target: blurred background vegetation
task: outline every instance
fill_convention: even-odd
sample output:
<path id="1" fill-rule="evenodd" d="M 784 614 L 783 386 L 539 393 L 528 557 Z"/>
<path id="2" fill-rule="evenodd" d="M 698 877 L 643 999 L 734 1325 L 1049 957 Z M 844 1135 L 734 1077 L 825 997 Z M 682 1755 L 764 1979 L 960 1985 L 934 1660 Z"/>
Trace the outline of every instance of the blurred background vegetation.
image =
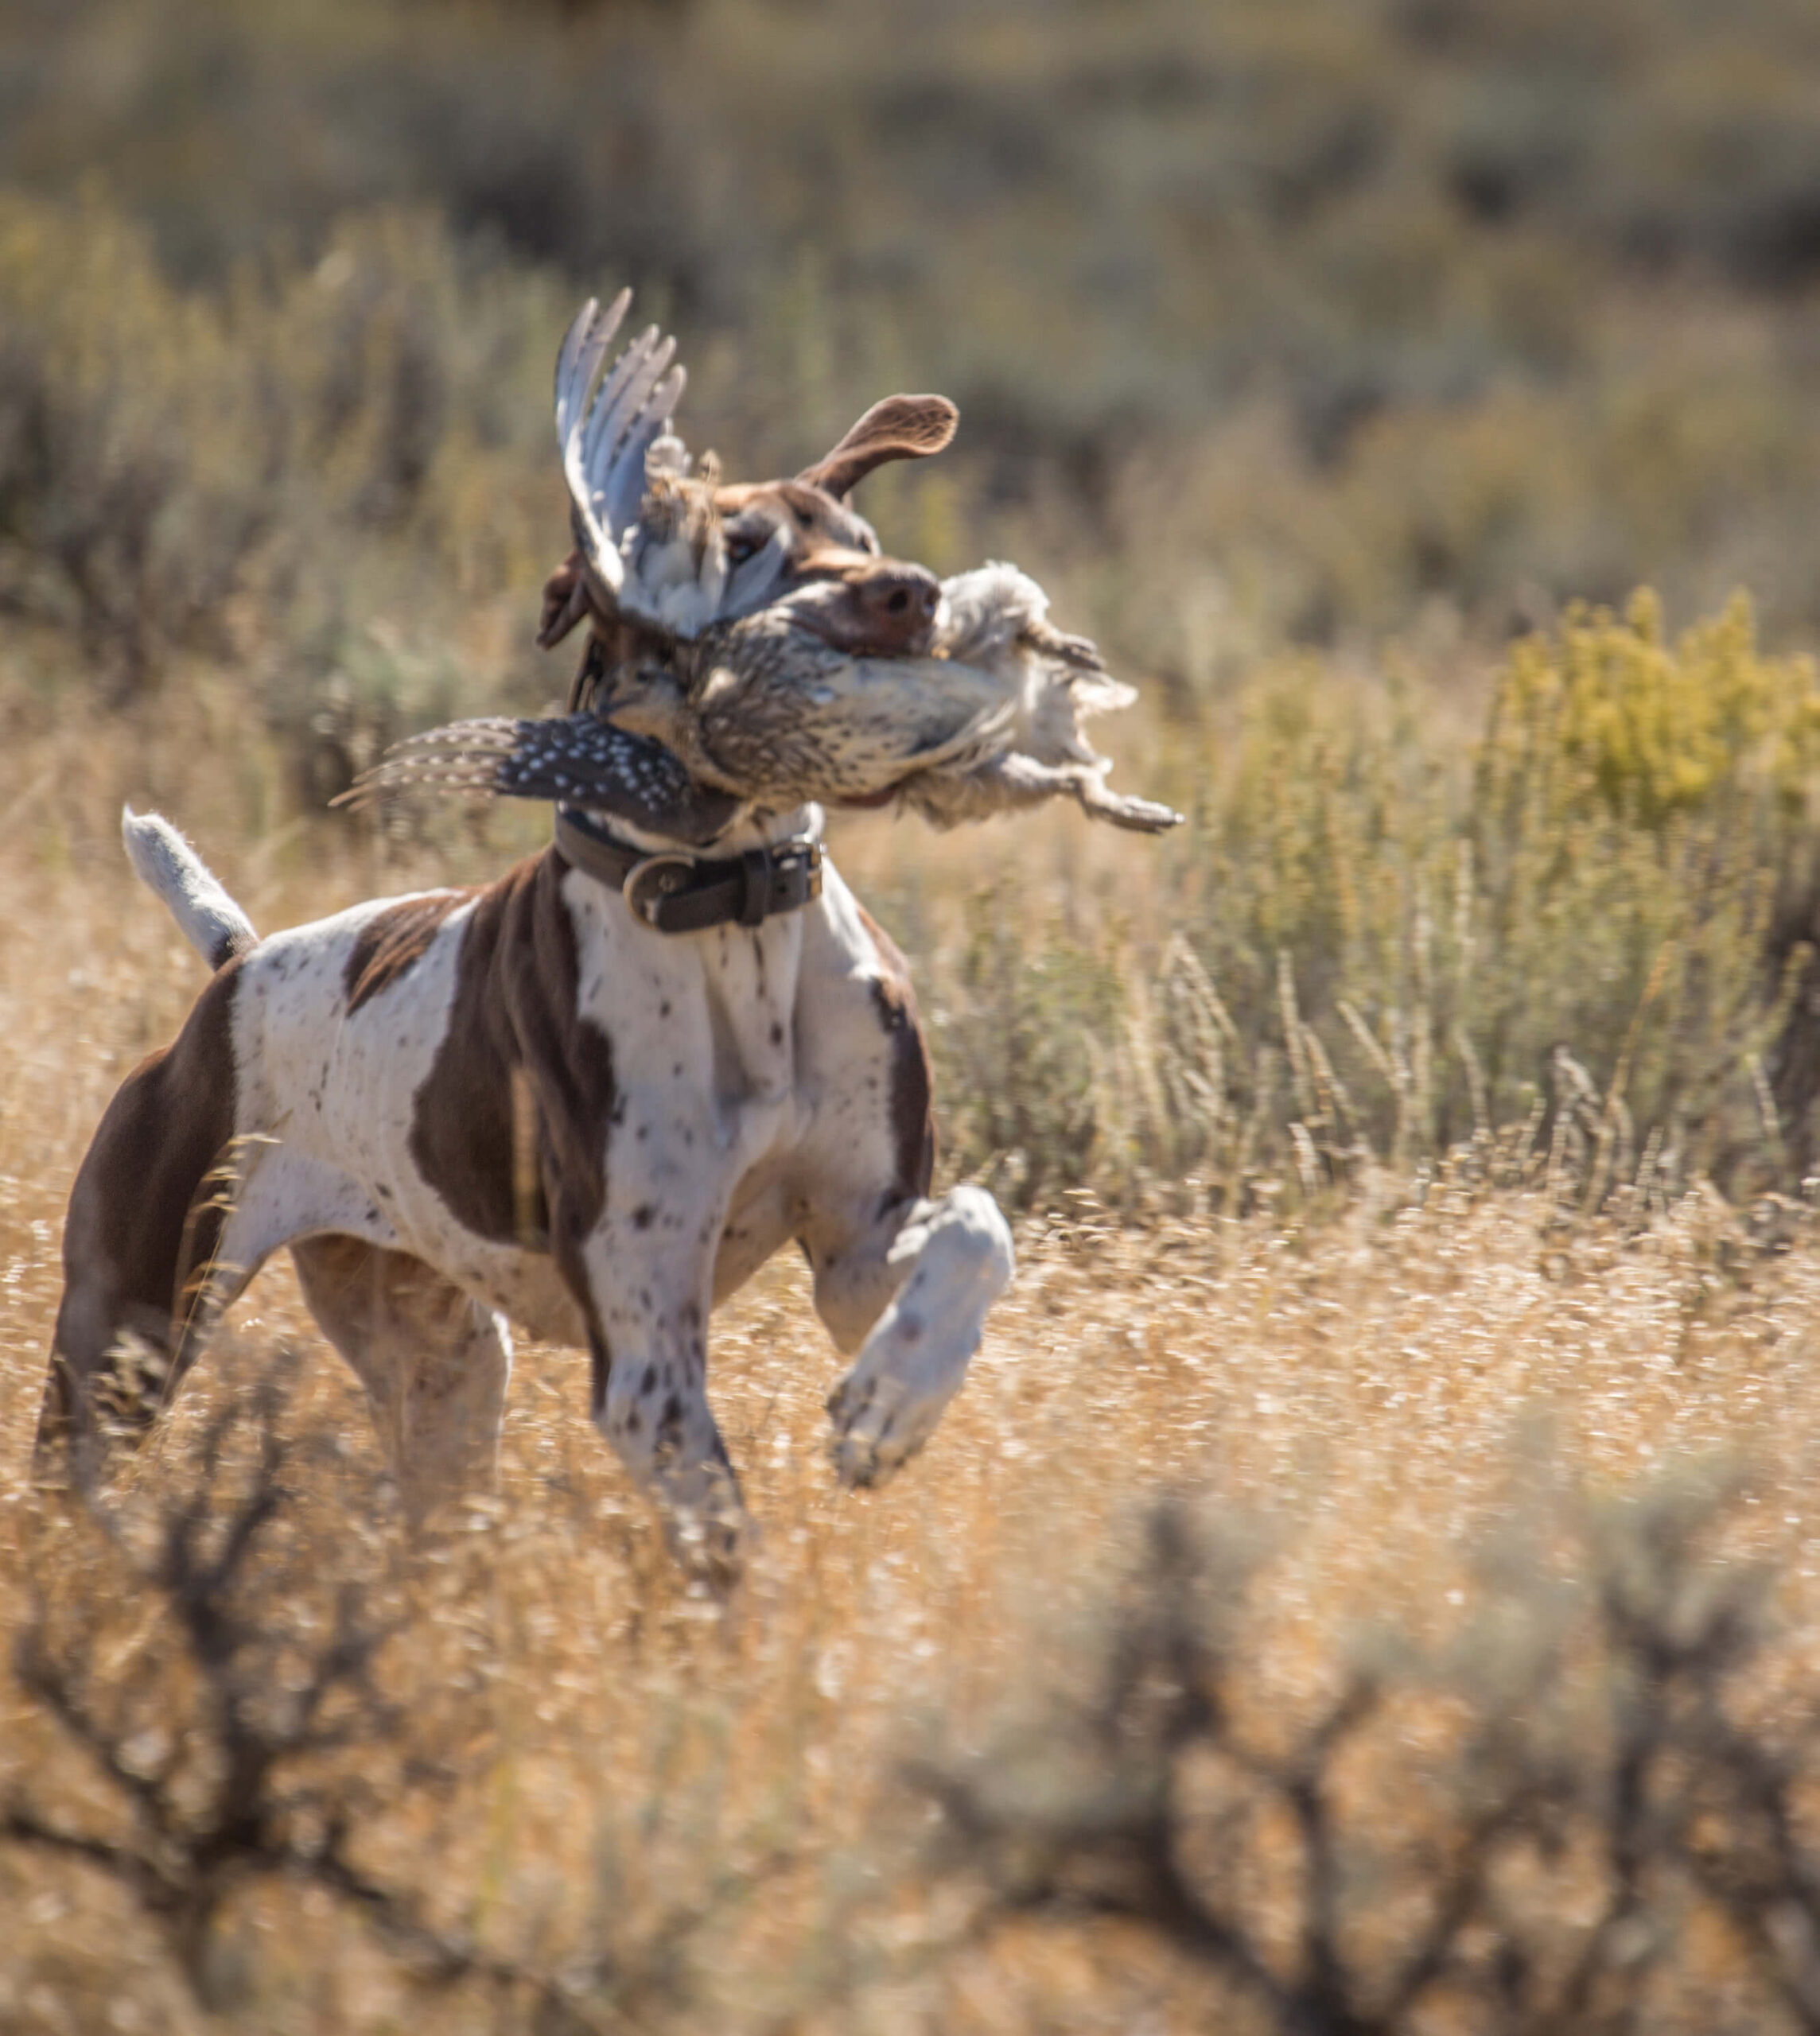
<path id="1" fill-rule="evenodd" d="M 257 835 L 317 810 L 386 739 L 450 712 L 546 704 L 566 677 L 529 647 L 538 582 L 566 544 L 546 395 L 555 339 L 578 297 L 627 282 L 680 335 L 692 376 L 683 428 L 739 474 L 794 470 L 890 387 L 941 387 L 962 406 L 960 441 L 928 470 L 881 474 L 865 501 L 889 546 L 943 569 L 1012 555 L 1147 693 L 1124 765 L 1192 810 L 1185 839 L 1082 872 L 1057 851 L 982 850 L 995 889 L 905 849 L 869 873 L 922 948 L 947 1079 L 954 1160 L 1032 1203 L 1083 1183 L 1130 1203 L 1163 1180 L 1227 1206 L 1316 1198 L 1379 1162 L 1414 1163 L 1528 1125 L 1513 1165 L 1586 1163 L 1585 1188 L 1666 1163 L 1752 1190 L 1804 1178 L 1820 1051 L 1806 1035 L 1813 674 L 1799 659 L 1820 613 L 1820 18 L 1803 0 L 1133 0 L 571 1 L 511 7 L 417 0 L 14 0 L 0 28 L 0 596 L 9 713 L 22 729 L 73 707 L 157 715 L 228 678 L 273 764 L 231 818 Z"/>

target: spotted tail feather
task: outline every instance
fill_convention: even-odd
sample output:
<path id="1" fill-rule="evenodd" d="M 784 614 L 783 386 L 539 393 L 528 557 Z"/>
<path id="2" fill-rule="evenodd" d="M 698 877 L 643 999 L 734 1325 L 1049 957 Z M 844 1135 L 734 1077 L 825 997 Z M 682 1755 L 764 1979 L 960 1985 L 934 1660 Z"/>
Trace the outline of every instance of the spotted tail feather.
<path id="1" fill-rule="evenodd" d="M 701 844 L 723 830 L 738 809 L 738 801 L 696 784 L 681 761 L 665 745 L 583 713 L 558 718 L 482 717 L 448 725 L 399 742 L 333 802 L 357 807 L 371 804 L 384 794 L 402 791 L 531 799 L 585 807 L 674 840 Z"/>

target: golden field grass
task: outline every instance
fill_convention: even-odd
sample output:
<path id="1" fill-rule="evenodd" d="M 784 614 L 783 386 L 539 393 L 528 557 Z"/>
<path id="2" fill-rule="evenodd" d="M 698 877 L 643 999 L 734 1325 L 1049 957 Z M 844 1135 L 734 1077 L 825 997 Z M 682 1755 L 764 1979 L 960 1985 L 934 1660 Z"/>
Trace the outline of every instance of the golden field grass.
<path id="1" fill-rule="evenodd" d="M 130 1503 L 185 1494 L 208 1410 L 247 1397 L 281 1347 L 307 1354 L 287 1423 L 342 1442 L 295 1510 L 297 1598 L 269 1613 L 308 1621 L 316 1563 L 406 1608 L 385 1673 L 411 1719 L 401 1745 L 375 1754 L 356 1849 L 374 1872 L 423 1894 L 434 1915 L 519 1959 L 609 1958 L 581 2027 L 821 2031 L 1184 2030 L 1224 2025 L 1206 1978 L 1116 1923 L 981 1923 L 969 1883 L 930 1863 L 931 1812 L 902 1778 L 907 1758 L 990 1735 L 1033 1688 L 1081 1689 L 1096 1610 L 1134 1558 L 1145 1506 L 1168 1487 L 1254 1537 L 1265 1555 L 1245 1599 L 1242 1723 L 1266 1746 L 1289 1741 L 1386 1631 L 1440 1646 L 1476 1618 L 1485 1586 L 1476 1552 L 1535 1510 L 1549 1481 L 1596 1496 L 1692 1460 L 1739 1469 L 1721 1548 L 1779 1565 L 1774 1609 L 1789 1634 L 1753 1703 L 1771 1721 L 1820 1675 L 1820 1224 L 1794 1201 L 1736 1213 L 1698 1184 L 1671 1203 L 1565 1216 L 1538 1153 L 1519 1188 L 1486 1190 L 1464 1161 L 1419 1182 L 1378 1171 L 1322 1223 L 1186 1212 L 1123 1225 L 1083 1194 L 1021 1226 L 1019 1280 L 995 1313 L 967 1386 L 924 1457 L 882 1494 L 839 1493 L 824 1462 L 822 1397 L 836 1367 L 794 1261 L 776 1261 L 716 1320 L 710 1390 L 764 1537 L 751 1579 L 725 1611 L 683 1595 L 648 1517 L 585 1420 L 585 1366 L 574 1352 L 522 1348 L 509 1405 L 500 1493 L 401 1571 L 357 1389 L 313 1333 L 287 1266 L 266 1270 L 127 1485 Z M 26 1483 L 69 1179 L 112 1086 L 177 1023 L 202 974 L 157 905 L 132 884 L 114 834 L 121 796 L 156 797 L 190 829 L 262 927 L 316 915 L 371 892 L 497 868 L 532 818 L 384 851 L 332 822 L 256 833 L 233 773 L 257 771 L 200 693 L 105 729 L 20 709 L 0 773 L 0 1016 L 7 1076 L 0 1090 L 0 1647 L 11 1645 L 42 1593 L 100 1618 L 110 1674 L 184 1694 L 157 1612 L 107 1601 L 119 1582 L 91 1538 L 45 1520 Z M 270 1884 L 231 1904 L 220 1931 L 220 2018 L 197 2007 L 147 1920 L 95 1870 L 0 1844 L 0 2026 L 20 2031 L 556 2027 L 482 1987 L 431 1995 L 321 1890 Z M 996 859 L 1032 885 L 1141 884 L 1145 844 L 1081 841 L 1083 822 L 942 844 L 943 912 L 964 926 L 969 890 Z M 1449 1744 L 1448 1705 L 1419 1688 L 1386 1713 L 1340 1780 L 1342 1808 L 1368 1830 L 1418 1816 L 1421 1776 Z M 0 1692 L 0 1789 L 95 1831 L 121 1829 L 121 1802 L 18 1688 Z M 1778 2026 L 1736 1938 L 1708 1918 L 1678 1944 L 1654 1999 L 1655 2027 Z M 1248 1900 L 1285 1961 L 1297 1891 L 1266 1829 Z M 873 825 L 836 850 L 858 876 L 888 888 L 928 837 Z M 411 1753 L 446 1764 L 434 1786 L 409 1775 Z M 1466 2027 L 1443 2002 L 1418 2027 Z"/>

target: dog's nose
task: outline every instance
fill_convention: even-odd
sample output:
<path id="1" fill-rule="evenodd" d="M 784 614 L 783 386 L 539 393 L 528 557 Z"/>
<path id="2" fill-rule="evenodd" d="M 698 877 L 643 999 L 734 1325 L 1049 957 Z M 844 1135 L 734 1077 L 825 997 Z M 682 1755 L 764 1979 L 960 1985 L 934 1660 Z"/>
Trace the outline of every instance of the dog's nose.
<path id="1" fill-rule="evenodd" d="M 865 632 L 881 651 L 918 652 L 927 649 L 932 638 L 933 624 L 941 597 L 940 585 L 933 574 L 920 566 L 896 561 L 883 561 L 867 573 L 854 588 Z"/>

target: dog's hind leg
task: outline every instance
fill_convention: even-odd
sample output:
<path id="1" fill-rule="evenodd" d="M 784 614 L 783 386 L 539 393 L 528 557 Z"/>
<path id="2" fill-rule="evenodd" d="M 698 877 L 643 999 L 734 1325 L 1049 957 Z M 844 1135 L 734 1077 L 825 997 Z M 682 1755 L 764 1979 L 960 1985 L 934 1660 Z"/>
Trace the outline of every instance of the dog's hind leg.
<path id="1" fill-rule="evenodd" d="M 109 1440 L 143 1434 L 194 1357 L 208 1321 L 197 1307 L 199 1278 L 213 1259 L 230 1194 L 218 1171 L 232 1167 L 236 1097 L 231 1020 L 239 967 L 231 962 L 204 989 L 173 1045 L 144 1061 L 115 1093 L 77 1175 L 64 1224 L 64 1282 L 37 1434 L 35 1462 L 41 1480 L 55 1482 L 74 1453 L 79 1473 L 97 1469 Z"/>
<path id="2" fill-rule="evenodd" d="M 492 1484 L 512 1357 L 504 1320 L 414 1255 L 374 1246 L 353 1237 L 329 1234 L 298 1241 L 291 1250 L 306 1302 L 317 1321 L 364 1385 L 406 1517 L 414 1529 L 441 1502 Z"/>

